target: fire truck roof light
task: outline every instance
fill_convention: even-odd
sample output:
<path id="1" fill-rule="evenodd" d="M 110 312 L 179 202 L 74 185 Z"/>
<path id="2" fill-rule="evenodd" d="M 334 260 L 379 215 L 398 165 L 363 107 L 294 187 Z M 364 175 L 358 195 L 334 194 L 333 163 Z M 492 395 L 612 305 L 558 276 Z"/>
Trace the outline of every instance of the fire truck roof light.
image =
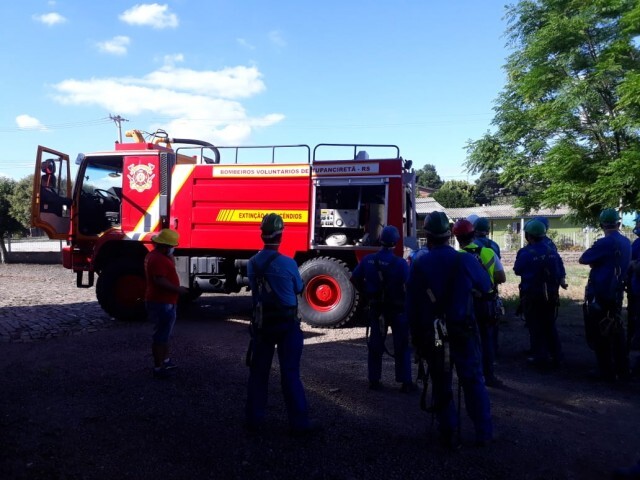
<path id="1" fill-rule="evenodd" d="M 369 159 L 369 155 L 366 151 L 362 150 L 358 152 L 356 156 L 356 160 L 367 160 Z"/>

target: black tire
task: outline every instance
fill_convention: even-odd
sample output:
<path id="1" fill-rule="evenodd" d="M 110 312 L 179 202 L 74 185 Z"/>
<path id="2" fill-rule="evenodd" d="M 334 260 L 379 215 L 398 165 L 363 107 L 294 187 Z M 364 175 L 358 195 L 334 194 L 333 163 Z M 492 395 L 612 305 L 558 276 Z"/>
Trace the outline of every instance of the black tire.
<path id="1" fill-rule="evenodd" d="M 323 328 L 334 328 L 344 325 L 354 316 L 358 303 L 358 292 L 350 281 L 350 271 L 344 262 L 336 259 L 325 257 L 319 257 L 307 261 L 300 266 L 299 270 L 305 285 L 299 305 L 299 312 L 303 321 L 311 326 Z"/>
<path id="2" fill-rule="evenodd" d="M 98 301 L 103 310 L 114 318 L 124 321 L 140 321 L 146 319 L 146 312 L 144 298 L 146 283 L 143 263 L 134 259 L 122 259 L 108 264 L 100 274 L 96 284 L 96 293 Z"/>

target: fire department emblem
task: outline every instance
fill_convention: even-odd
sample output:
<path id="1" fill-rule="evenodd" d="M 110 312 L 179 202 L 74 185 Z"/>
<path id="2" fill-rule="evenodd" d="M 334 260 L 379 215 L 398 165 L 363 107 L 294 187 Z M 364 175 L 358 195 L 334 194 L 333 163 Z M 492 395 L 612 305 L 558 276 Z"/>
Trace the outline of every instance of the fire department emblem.
<path id="1" fill-rule="evenodd" d="M 130 173 L 127 176 L 130 182 L 130 188 L 139 192 L 142 192 L 151 188 L 152 186 L 152 182 L 155 176 L 152 172 L 155 167 L 153 164 L 144 165 L 140 164 L 141 165 L 130 165 L 128 169 Z"/>

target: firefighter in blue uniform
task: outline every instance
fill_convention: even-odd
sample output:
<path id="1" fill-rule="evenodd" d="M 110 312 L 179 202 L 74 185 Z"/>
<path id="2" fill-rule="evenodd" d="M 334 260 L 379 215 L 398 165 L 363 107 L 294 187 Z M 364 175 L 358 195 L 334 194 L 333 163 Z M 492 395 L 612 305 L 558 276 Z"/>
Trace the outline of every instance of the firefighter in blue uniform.
<path id="1" fill-rule="evenodd" d="M 611 207 L 600 212 L 599 222 L 605 236 L 597 241 L 583 253 L 579 260 L 580 264 L 588 264 L 591 268 L 585 294 L 585 332 L 589 347 L 594 350 L 599 368 L 598 378 L 607 381 L 614 381 L 618 379 L 626 379 L 629 375 L 629 357 L 621 315 L 624 292 L 624 283 L 630 263 L 631 255 L 631 242 L 619 232 L 620 219 L 616 210 Z"/>
<path id="2" fill-rule="evenodd" d="M 274 212 L 264 216 L 260 227 L 264 248 L 249 260 L 247 269 L 254 305 L 254 314 L 251 324 L 251 340 L 247 360 L 250 371 L 248 383 L 248 398 L 246 408 L 246 426 L 251 431 L 259 430 L 263 426 L 267 402 L 268 384 L 274 352 L 277 345 L 282 389 L 287 410 L 290 429 L 293 435 L 302 435 L 315 432 L 319 429 L 317 423 L 309 421 L 307 402 L 303 385 L 300 378 L 300 363 L 303 347 L 303 337 L 297 312 L 297 297 L 303 290 L 303 283 L 296 264 L 294 260 L 279 253 L 278 249 L 281 242 L 284 225 L 282 218 Z M 264 286 L 259 289 L 259 279 Z M 255 307 L 260 304 L 259 313 Z"/>
<path id="3" fill-rule="evenodd" d="M 476 444 L 480 445 L 492 439 L 493 432 L 489 399 L 483 376 L 480 339 L 473 306 L 473 290 L 480 295 L 489 295 L 492 287 L 489 277 L 478 261 L 471 255 L 459 253 L 448 244 L 451 232 L 447 217 L 443 212 L 433 211 L 426 216 L 424 226 L 429 242 L 429 252 L 419 258 L 412 264 L 407 289 L 407 307 L 413 343 L 419 357 L 426 360 L 433 386 L 432 411 L 436 414 L 441 440 L 446 448 L 456 448 L 459 444 L 454 435 L 459 422 L 453 400 L 452 383 L 452 370 L 454 365 L 464 393 L 467 413 L 474 423 Z"/>
<path id="4" fill-rule="evenodd" d="M 518 251 L 514 265 L 514 273 L 521 277 L 520 290 L 523 314 L 530 333 L 532 361 L 535 366 L 545 369 L 551 367 L 558 367 L 563 359 L 562 349 L 556 325 L 560 286 L 566 288 L 563 262 L 557 251 L 550 247 L 544 240 L 546 236 L 546 227 L 540 220 L 530 220 L 525 226 L 525 236 L 528 244 Z"/>
<path id="5" fill-rule="evenodd" d="M 409 346 L 409 329 L 405 309 L 406 282 L 408 278 L 409 268 L 407 262 L 393 253 L 393 249 L 400 238 L 397 228 L 393 226 L 385 226 L 380 234 L 381 251 L 365 256 L 352 273 L 351 281 L 368 299 L 368 326 L 369 330 L 368 347 L 368 373 L 369 387 L 374 390 L 381 389 L 382 360 L 385 349 L 385 339 L 390 326 L 393 337 L 395 368 L 395 381 L 401 383 L 401 391 L 409 392 L 414 389 L 411 373 L 411 352 Z"/>
<path id="6" fill-rule="evenodd" d="M 492 248 L 496 254 L 500 259 L 501 253 L 499 245 L 488 236 L 491 230 L 490 225 L 488 218 L 484 217 L 478 217 L 473 223 L 475 234 L 474 243 L 482 247 Z"/>
<path id="7" fill-rule="evenodd" d="M 543 243 L 544 243 L 557 252 L 557 247 L 554 241 L 548 236 L 549 226 L 549 221 L 547 217 L 541 216 L 537 216 L 532 219 L 532 220 L 536 220 L 542 223 L 544 226 L 547 233 L 543 239 Z"/>
<path id="8" fill-rule="evenodd" d="M 628 273 L 627 289 L 628 293 L 628 311 L 627 342 L 630 350 L 640 350 L 640 213 L 634 218 L 635 226 L 633 230 L 634 234 L 638 236 L 631 245 L 631 262 Z M 640 374 L 640 357 L 637 357 L 631 366 L 632 371 L 634 375 Z"/>
<path id="9" fill-rule="evenodd" d="M 483 371 L 486 385 L 490 387 L 500 387 L 504 384 L 495 375 L 494 363 L 496 347 L 494 333 L 498 320 L 497 285 L 506 282 L 506 277 L 503 265 L 495 252 L 491 248 L 479 246 L 473 242 L 474 228 L 471 222 L 466 219 L 461 219 L 454 224 L 452 231 L 458 242 L 462 251 L 474 255 L 484 268 L 492 283 L 492 294 L 490 298 L 474 298 L 474 306 L 476 319 L 479 329 L 482 347 Z"/>

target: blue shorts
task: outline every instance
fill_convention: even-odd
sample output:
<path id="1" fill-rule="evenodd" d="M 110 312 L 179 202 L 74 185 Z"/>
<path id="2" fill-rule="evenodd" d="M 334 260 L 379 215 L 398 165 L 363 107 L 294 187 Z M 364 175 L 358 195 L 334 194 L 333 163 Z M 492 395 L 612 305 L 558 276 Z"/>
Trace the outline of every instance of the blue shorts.
<path id="1" fill-rule="evenodd" d="M 153 322 L 155 326 L 152 338 L 154 343 L 159 344 L 167 344 L 174 327 L 176 319 L 176 305 L 156 302 L 146 302 L 146 308 L 149 320 Z"/>

